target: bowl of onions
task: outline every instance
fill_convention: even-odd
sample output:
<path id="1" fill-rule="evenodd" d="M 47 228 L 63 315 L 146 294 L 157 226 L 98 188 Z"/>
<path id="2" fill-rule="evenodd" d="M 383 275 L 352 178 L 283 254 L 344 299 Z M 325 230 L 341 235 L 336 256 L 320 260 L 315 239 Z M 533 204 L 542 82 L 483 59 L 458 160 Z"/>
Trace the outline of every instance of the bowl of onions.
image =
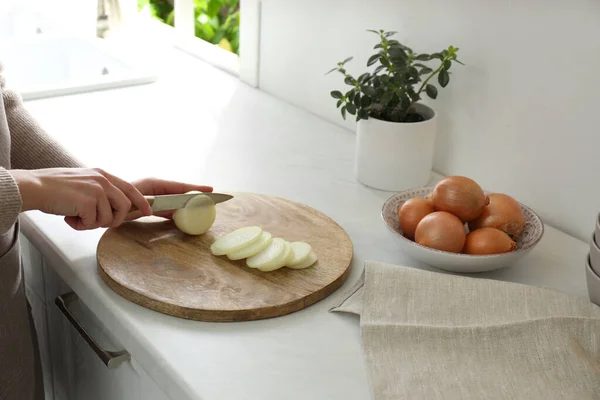
<path id="1" fill-rule="evenodd" d="M 472 179 L 462 176 L 449 176 L 438 182 L 435 186 L 411 189 L 395 194 L 384 203 L 382 210 L 382 219 L 393 234 L 400 239 L 399 243 L 402 250 L 415 259 L 440 269 L 454 272 L 471 273 L 490 271 L 509 266 L 530 252 L 541 239 L 544 232 L 544 225 L 541 219 L 533 210 L 506 194 L 485 191 Z"/>

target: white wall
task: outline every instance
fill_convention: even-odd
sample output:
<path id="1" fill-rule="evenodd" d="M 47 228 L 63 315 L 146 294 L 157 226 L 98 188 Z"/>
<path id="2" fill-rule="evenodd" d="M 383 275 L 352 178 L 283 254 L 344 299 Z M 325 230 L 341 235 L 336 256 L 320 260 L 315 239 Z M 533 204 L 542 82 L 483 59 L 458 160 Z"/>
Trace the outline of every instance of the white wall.
<path id="1" fill-rule="evenodd" d="M 263 0 L 262 8 L 259 85 L 263 90 L 353 130 L 354 122 L 349 120 L 343 123 L 329 91 L 345 86 L 337 73 L 324 77 L 325 72 L 349 55 L 355 56 L 348 69 L 357 75 L 361 73 L 377 39 L 368 29 L 386 29 L 400 32 L 395 38 L 421 52 L 435 52 L 452 45 L 459 48 L 459 58 L 468 66 L 453 68 L 450 85 L 441 91 L 436 102 L 426 102 L 436 108 L 441 118 L 433 169 L 444 174 L 469 175 L 487 189 L 506 192 L 534 208 L 546 222 L 587 241 L 593 231 L 595 216 L 600 210 L 600 1 L 596 0 L 344 0 Z"/>

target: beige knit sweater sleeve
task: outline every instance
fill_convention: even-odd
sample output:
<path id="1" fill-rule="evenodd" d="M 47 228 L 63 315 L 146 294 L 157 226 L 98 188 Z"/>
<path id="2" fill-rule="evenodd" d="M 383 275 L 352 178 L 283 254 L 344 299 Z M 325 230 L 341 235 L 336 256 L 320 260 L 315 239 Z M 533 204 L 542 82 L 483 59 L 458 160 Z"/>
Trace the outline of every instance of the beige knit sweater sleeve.
<path id="1" fill-rule="evenodd" d="M 0 234 L 7 232 L 15 223 L 21 211 L 22 201 L 17 184 L 10 173 L 10 169 L 34 169 L 58 167 L 83 167 L 82 163 L 58 144 L 52 137 L 48 135 L 26 109 L 19 95 L 7 87 L 2 64 L 0 61 L 0 92 L 3 99 L 10 138 L 4 138 L 4 145 L 10 148 L 10 155 L 8 160 L 0 159 Z M 6 158 L 3 154 L 0 158 Z M 8 169 L 2 166 L 10 166 Z"/>

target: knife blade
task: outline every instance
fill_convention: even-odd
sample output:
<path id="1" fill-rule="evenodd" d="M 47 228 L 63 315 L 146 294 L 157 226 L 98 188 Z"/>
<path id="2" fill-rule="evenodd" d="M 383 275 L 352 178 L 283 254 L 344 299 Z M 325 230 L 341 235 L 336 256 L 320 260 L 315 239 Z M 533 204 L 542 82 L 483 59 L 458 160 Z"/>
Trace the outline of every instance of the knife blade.
<path id="1" fill-rule="evenodd" d="M 183 208 L 188 201 L 192 198 L 199 195 L 204 195 L 210 198 L 215 204 L 229 200 L 234 197 L 230 194 L 207 192 L 200 193 L 174 194 L 167 195 L 144 196 L 152 207 L 153 212 L 173 210 Z M 138 208 L 133 205 L 130 211 L 134 211 Z"/>

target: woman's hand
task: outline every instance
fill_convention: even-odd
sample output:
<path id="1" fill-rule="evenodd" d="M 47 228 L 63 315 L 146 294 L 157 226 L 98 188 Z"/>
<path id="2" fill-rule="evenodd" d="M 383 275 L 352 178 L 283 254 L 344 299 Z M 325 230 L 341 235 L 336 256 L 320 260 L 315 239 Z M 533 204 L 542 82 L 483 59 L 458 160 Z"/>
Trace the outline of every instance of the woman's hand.
<path id="1" fill-rule="evenodd" d="M 194 190 L 202 192 L 212 192 L 213 188 L 210 186 L 198 185 L 173 181 L 151 178 L 147 178 L 132 182 L 133 186 L 144 195 L 182 194 Z M 143 216 L 142 212 L 138 210 L 131 212 L 126 216 L 126 220 L 131 220 L 139 218 Z M 155 215 L 167 218 L 171 218 L 174 211 L 157 212 Z"/>
<path id="2" fill-rule="evenodd" d="M 151 206 L 135 186 L 100 169 L 70 168 L 53 168 L 35 170 L 11 170 L 11 174 L 18 184 L 22 200 L 22 211 L 39 210 L 46 213 L 65 216 L 65 220 L 72 228 L 79 230 L 94 229 L 100 227 L 114 227 L 120 225 L 126 218 L 132 204 L 138 207 L 140 215 L 152 215 Z"/>

